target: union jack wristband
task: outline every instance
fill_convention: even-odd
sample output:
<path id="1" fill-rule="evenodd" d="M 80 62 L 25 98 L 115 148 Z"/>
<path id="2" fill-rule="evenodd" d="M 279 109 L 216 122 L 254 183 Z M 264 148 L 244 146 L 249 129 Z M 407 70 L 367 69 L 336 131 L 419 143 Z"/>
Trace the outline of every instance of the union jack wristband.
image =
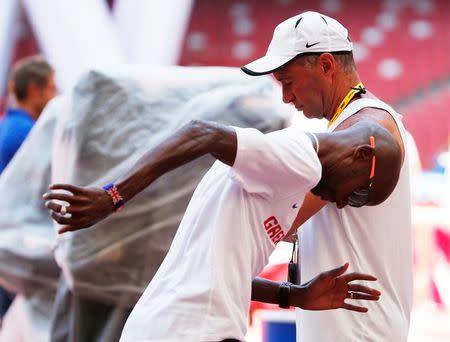
<path id="1" fill-rule="evenodd" d="M 103 186 L 103 190 L 111 197 L 115 211 L 119 211 L 120 210 L 124 207 L 125 203 L 123 199 L 123 198 L 118 191 L 117 187 L 112 183 Z"/>

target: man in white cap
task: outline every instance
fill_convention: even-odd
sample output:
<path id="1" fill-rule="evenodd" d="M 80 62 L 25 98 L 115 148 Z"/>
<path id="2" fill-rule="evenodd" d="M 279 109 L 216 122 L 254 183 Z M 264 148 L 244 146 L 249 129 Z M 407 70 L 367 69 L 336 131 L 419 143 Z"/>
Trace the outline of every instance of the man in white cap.
<path id="1" fill-rule="evenodd" d="M 359 198 L 348 201 L 336 201 L 332 194 L 320 193 L 321 183 L 306 198 L 291 229 L 292 233 L 312 216 L 299 232 L 301 269 L 300 274 L 302 282 L 308 281 L 320 270 L 333 267 L 348 259 L 351 265 L 377 275 L 384 295 L 377 305 L 368 304 L 371 315 L 361 316 L 342 310 L 316 312 L 298 310 L 297 333 L 299 341 L 407 341 L 412 300 L 412 257 L 409 172 L 405 130 L 401 122 L 401 117 L 388 105 L 378 99 L 364 87 L 356 70 L 352 53 L 353 47 L 346 28 L 334 19 L 316 12 L 305 12 L 288 19 L 277 26 L 266 55 L 244 66 L 242 70 L 250 75 L 255 76 L 272 73 L 282 86 L 283 102 L 292 104 L 308 118 L 325 118 L 329 121 L 328 132 L 341 130 L 362 121 L 376 122 L 386 128 L 402 148 L 402 166 L 399 181 L 392 195 L 381 205 L 371 201 L 369 188 L 359 191 Z M 255 279 L 253 286 L 253 299 L 267 301 L 287 285 Z M 338 189 L 342 184 L 334 184 Z"/>

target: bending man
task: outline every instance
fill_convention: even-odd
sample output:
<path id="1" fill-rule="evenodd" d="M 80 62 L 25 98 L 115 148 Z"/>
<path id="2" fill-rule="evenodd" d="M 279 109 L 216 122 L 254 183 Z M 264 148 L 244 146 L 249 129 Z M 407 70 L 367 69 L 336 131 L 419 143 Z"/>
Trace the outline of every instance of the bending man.
<path id="1" fill-rule="evenodd" d="M 372 200 L 380 202 L 387 198 L 396 185 L 400 167 L 400 148 L 387 131 L 376 124 L 361 123 L 347 130 L 331 134 L 307 135 L 297 128 L 292 127 L 265 135 L 254 129 L 236 128 L 203 121 L 194 121 L 144 155 L 124 178 L 115 185 L 107 185 L 104 189 L 79 187 L 71 185 L 51 185 L 50 190 L 67 190 L 72 194 L 62 194 L 53 191 L 44 195 L 53 218 L 63 226 L 60 233 L 88 227 L 111 214 L 162 175 L 196 158 L 209 153 L 218 160 L 203 178 L 194 193 L 168 253 L 165 259 L 129 317 L 122 334 L 122 341 L 152 340 L 175 341 L 222 341 L 228 339 L 244 341 L 251 294 L 252 279 L 261 272 L 276 244 L 289 230 L 306 193 L 319 183 L 318 193 L 324 196 L 331 192 L 336 201 L 358 198 L 358 191 L 369 189 Z M 341 308 L 353 311 L 366 312 L 365 308 L 343 301 L 347 298 L 377 300 L 380 292 L 357 284 L 349 284 L 354 280 L 375 280 L 370 276 L 357 273 L 342 275 L 348 265 L 344 265 L 315 279 L 304 286 L 291 286 L 289 297 L 305 309 L 326 309 Z M 279 292 L 279 300 L 286 306 L 288 297 L 286 289 Z M 56 204 L 54 200 L 64 201 L 67 205 Z"/>

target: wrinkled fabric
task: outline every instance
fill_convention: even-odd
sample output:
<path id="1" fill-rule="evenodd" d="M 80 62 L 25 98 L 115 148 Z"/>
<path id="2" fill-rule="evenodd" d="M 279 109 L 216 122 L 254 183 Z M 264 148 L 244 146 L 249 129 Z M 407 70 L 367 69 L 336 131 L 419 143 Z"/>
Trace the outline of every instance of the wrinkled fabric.
<path id="1" fill-rule="evenodd" d="M 161 69 L 145 70 L 127 69 L 120 71 L 90 71 L 82 77 L 74 89 L 71 99 L 66 102 L 55 136 L 53 159 L 53 182 L 66 182 L 83 186 L 100 186 L 115 181 L 129 169 L 140 156 L 192 119 L 206 119 L 242 127 L 254 127 L 264 132 L 280 129 L 285 125 L 286 115 L 278 99 L 279 89 L 269 77 L 255 79 L 244 75 L 238 69 L 222 68 L 192 68 L 173 67 Z M 70 289 L 77 295 L 131 308 L 135 303 L 163 260 L 192 193 L 200 179 L 213 162 L 213 157 L 205 156 L 162 177 L 127 204 L 125 209 L 90 228 L 58 237 L 56 258 L 63 271 Z"/>
<path id="2" fill-rule="evenodd" d="M 43 288 L 49 288 L 56 289 L 59 273 L 59 269 L 53 257 L 54 235 L 51 218 L 42 200 L 42 195 L 46 190 L 50 181 L 50 166 L 52 141 L 57 115 L 56 111 L 46 110 L 36 124 L 23 144 L 0 177 L 0 203 L 0 263 L 0 283 L 8 289 L 28 296 Z M 53 107 L 59 100 L 53 100 L 47 108 Z"/>
<path id="3" fill-rule="evenodd" d="M 50 320 L 55 292 L 58 285 L 60 270 L 54 259 L 55 236 L 52 221 L 42 200 L 42 195 L 47 189 L 51 176 L 50 165 L 53 135 L 58 112 L 49 109 L 57 105 L 60 100 L 54 99 L 48 106 L 16 154 L 0 177 L 0 208 L 0 276 L 0 284 L 11 291 L 19 294 L 4 319 L 0 337 L 0 341 L 19 341 L 48 342 L 50 337 Z"/>
<path id="4" fill-rule="evenodd" d="M 56 236 L 52 221 L 42 201 L 42 195 L 52 181 L 98 186 L 113 182 L 126 172 L 141 155 L 191 119 L 198 118 L 222 122 L 243 127 L 255 127 L 265 132 L 283 128 L 289 115 L 280 100 L 280 89 L 270 77 L 251 78 L 242 74 L 240 70 L 227 68 L 188 68 L 174 67 L 155 69 L 139 67 L 121 67 L 116 70 L 91 70 L 81 78 L 72 92 L 51 100 L 25 142 L 0 178 L 0 207 L 0 284 L 11 290 L 24 294 L 24 316 L 34 328 L 26 331 L 42 331 L 43 340 L 35 334 L 36 341 L 71 341 L 116 341 L 130 311 L 159 266 L 166 253 L 192 193 L 200 179 L 213 162 L 213 158 L 205 156 L 164 176 L 126 205 L 125 209 L 93 227 L 82 231 Z"/>

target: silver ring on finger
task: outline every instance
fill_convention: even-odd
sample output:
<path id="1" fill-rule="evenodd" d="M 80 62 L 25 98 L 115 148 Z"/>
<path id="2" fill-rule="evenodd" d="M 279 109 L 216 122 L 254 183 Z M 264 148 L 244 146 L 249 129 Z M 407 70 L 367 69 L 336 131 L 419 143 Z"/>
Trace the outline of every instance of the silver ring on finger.
<path id="1" fill-rule="evenodd" d="M 63 216 L 64 215 L 67 213 L 67 206 L 61 205 L 60 212 Z"/>
<path id="2" fill-rule="evenodd" d="M 350 299 L 354 299 L 354 292 L 352 291 L 348 292 L 350 293 Z"/>

